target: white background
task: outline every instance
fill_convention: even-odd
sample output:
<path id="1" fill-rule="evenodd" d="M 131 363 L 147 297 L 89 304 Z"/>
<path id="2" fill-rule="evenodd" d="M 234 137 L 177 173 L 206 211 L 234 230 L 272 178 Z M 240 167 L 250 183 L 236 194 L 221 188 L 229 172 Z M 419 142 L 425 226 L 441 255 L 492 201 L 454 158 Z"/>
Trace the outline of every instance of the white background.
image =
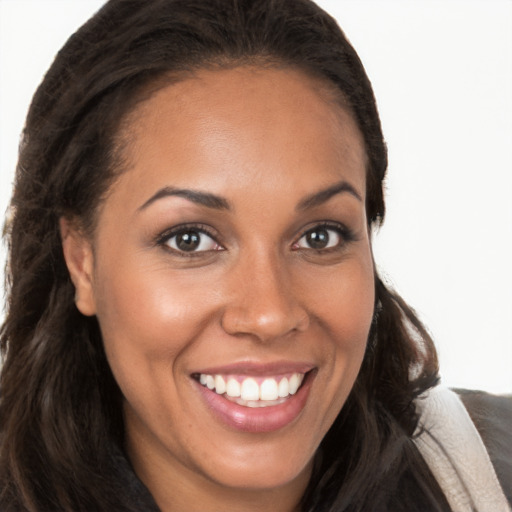
<path id="1" fill-rule="evenodd" d="M 391 158 L 387 186 L 387 220 L 374 243 L 377 265 L 419 314 L 433 334 L 439 350 L 444 384 L 500 392 L 512 392 L 512 18 L 512 0 L 319 0 L 319 4 L 335 16 L 360 55 L 374 85 Z M 18 140 L 30 98 L 52 59 L 67 37 L 104 3 L 100 0 L 0 0 L 0 215 L 6 210 L 14 171 Z"/>

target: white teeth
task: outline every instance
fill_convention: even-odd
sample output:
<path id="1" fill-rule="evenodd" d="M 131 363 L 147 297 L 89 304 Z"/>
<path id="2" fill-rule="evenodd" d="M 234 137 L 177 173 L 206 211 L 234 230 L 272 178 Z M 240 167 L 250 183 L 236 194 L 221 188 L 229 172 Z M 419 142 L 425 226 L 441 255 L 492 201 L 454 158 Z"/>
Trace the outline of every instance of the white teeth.
<path id="1" fill-rule="evenodd" d="M 304 378 L 304 374 L 299 373 L 295 373 L 287 377 L 278 378 L 266 377 L 259 385 L 257 379 L 252 377 L 245 377 L 240 383 L 238 378 L 219 375 L 199 374 L 199 383 L 220 395 L 226 395 L 230 398 L 237 399 L 236 402 L 247 407 L 262 407 L 270 405 L 276 405 L 297 392 Z"/>
<path id="2" fill-rule="evenodd" d="M 271 400 L 275 400 L 279 397 L 278 390 L 278 386 L 276 380 L 272 378 L 266 378 L 262 383 L 260 388 L 259 397 L 261 400 L 265 400 L 269 401 Z"/>
<path id="3" fill-rule="evenodd" d="M 241 388 L 240 383 L 235 379 L 233 378 L 229 378 L 227 383 L 226 390 L 226 394 L 230 397 L 237 398 L 235 397 L 240 397 L 241 393 Z"/>
<path id="4" fill-rule="evenodd" d="M 213 390 L 215 387 L 215 381 L 213 377 L 214 376 L 208 375 L 206 377 L 206 385 L 209 389 Z"/>
<path id="5" fill-rule="evenodd" d="M 298 374 L 294 374 L 290 377 L 289 382 L 289 394 L 294 395 L 297 391 L 300 385 L 301 381 Z"/>
<path id="6" fill-rule="evenodd" d="M 278 389 L 278 393 L 279 397 L 283 398 L 288 396 L 290 394 L 289 391 L 289 385 L 288 380 L 285 376 L 279 383 Z"/>
<path id="7" fill-rule="evenodd" d="M 224 394 L 226 391 L 226 384 L 223 377 L 219 375 L 216 375 L 214 379 L 215 385 L 215 390 L 217 394 Z"/>
<path id="8" fill-rule="evenodd" d="M 257 400 L 260 398 L 260 392 L 258 384 L 254 379 L 250 378 L 246 378 L 242 383 L 241 390 L 241 398 L 246 401 Z"/>

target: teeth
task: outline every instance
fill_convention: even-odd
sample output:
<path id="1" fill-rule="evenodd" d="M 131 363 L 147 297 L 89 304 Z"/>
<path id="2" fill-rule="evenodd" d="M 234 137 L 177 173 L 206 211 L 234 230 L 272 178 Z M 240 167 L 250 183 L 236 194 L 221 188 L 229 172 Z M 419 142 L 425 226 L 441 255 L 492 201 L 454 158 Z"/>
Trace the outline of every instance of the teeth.
<path id="1" fill-rule="evenodd" d="M 304 374 L 298 373 L 294 373 L 287 377 L 277 378 L 268 377 L 263 379 L 260 384 L 254 377 L 247 377 L 241 380 L 234 377 L 228 377 L 220 375 L 199 374 L 199 382 L 204 386 L 220 395 L 227 395 L 228 398 L 239 399 L 235 402 L 248 407 L 261 407 L 282 403 L 284 399 L 297 392 L 304 378 Z"/>
<path id="2" fill-rule="evenodd" d="M 233 378 L 229 378 L 231 379 L 228 379 L 226 390 L 226 394 L 230 397 L 237 398 L 235 397 L 240 397 L 241 393 L 241 386 L 239 382 L 235 379 Z"/>
<path id="3" fill-rule="evenodd" d="M 213 390 L 215 387 L 215 381 L 213 377 L 214 376 L 208 375 L 206 377 L 206 386 L 211 390 Z"/>
<path id="4" fill-rule="evenodd" d="M 289 394 L 294 395 L 297 391 L 300 385 L 301 381 L 299 378 L 298 374 L 293 374 L 289 380 Z"/>
<path id="5" fill-rule="evenodd" d="M 289 394 L 289 384 L 288 380 L 285 376 L 279 383 L 278 389 L 278 393 L 279 397 L 287 397 Z"/>
<path id="6" fill-rule="evenodd" d="M 218 375 L 216 375 L 214 379 L 216 393 L 220 394 L 224 394 L 226 391 L 226 385 L 225 381 L 222 376 Z"/>
<path id="7" fill-rule="evenodd" d="M 279 397 L 278 390 L 278 386 L 276 380 L 271 378 L 267 378 L 262 382 L 259 393 L 259 398 L 262 400 L 275 400 Z"/>
<path id="8" fill-rule="evenodd" d="M 250 378 L 246 378 L 242 383 L 241 390 L 241 398 L 246 401 L 259 400 L 260 394 L 258 383 L 254 379 Z"/>

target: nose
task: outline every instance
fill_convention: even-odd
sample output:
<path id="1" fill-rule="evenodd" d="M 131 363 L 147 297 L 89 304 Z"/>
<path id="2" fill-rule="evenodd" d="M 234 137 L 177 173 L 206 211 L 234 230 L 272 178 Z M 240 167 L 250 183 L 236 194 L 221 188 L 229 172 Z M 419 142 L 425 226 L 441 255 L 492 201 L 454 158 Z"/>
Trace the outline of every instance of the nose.
<path id="1" fill-rule="evenodd" d="M 302 332 L 306 330 L 310 321 L 306 308 L 301 303 L 301 298 L 292 285 L 289 274 L 268 256 L 247 261 L 230 272 L 229 284 L 231 289 L 230 299 L 223 312 L 221 321 L 223 329 L 231 335 L 245 335 L 250 336 L 262 342 L 277 340 L 293 332 Z"/>

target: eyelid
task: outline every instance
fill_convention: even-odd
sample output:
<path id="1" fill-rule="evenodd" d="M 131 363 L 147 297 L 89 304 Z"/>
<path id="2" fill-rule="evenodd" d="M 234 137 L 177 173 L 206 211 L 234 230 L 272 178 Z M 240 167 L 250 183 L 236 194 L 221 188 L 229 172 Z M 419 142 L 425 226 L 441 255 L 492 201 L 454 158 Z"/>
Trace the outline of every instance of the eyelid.
<path id="1" fill-rule="evenodd" d="M 339 249 L 351 242 L 357 240 L 357 237 L 354 231 L 341 222 L 329 221 L 321 221 L 310 224 L 303 229 L 292 245 L 296 246 L 300 240 L 310 232 L 318 229 L 335 230 L 341 239 L 341 243 L 334 247 L 322 249 L 306 248 L 298 247 L 294 250 L 301 250 L 299 249 L 310 250 L 320 252 L 325 252 Z"/>
<path id="2" fill-rule="evenodd" d="M 163 247 L 166 250 L 181 257 L 196 257 L 212 252 L 211 250 L 197 251 L 192 251 L 188 252 L 175 249 L 168 245 L 169 240 L 181 233 L 188 231 L 196 231 L 201 234 L 209 237 L 222 248 L 217 250 L 224 250 L 224 246 L 219 240 L 217 235 L 211 227 L 207 225 L 199 223 L 184 223 L 165 230 L 156 237 L 155 245 Z"/>

